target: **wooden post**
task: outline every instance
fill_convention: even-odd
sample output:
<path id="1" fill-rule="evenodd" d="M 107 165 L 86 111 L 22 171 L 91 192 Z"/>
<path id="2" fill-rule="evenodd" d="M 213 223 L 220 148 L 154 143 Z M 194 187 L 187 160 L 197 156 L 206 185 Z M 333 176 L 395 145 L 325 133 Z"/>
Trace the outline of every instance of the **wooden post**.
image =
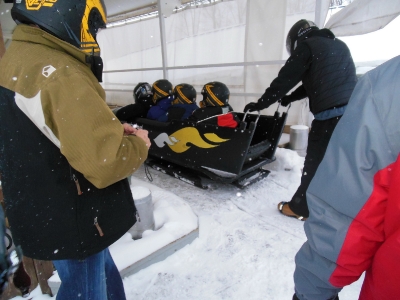
<path id="1" fill-rule="evenodd" d="M 3 34 L 1 24 L 0 22 L 0 59 L 2 58 L 6 50 L 5 47 L 3 36 Z"/>

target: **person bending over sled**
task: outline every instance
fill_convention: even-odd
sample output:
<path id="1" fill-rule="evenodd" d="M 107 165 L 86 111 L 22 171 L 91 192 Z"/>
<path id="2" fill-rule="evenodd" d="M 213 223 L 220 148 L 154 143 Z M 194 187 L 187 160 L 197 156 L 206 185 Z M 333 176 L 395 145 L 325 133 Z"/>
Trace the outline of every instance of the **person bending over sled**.
<path id="1" fill-rule="evenodd" d="M 152 101 L 153 99 L 153 106 L 149 110 L 147 114 L 147 118 L 150 119 L 159 121 L 164 122 L 168 122 L 168 110 L 172 103 L 173 98 L 173 87 L 172 83 L 165 79 L 161 79 L 153 83 L 152 90 L 153 96 Z"/>
<path id="2" fill-rule="evenodd" d="M 236 128 L 240 121 L 236 114 L 231 111 L 233 111 L 232 107 L 228 104 L 229 100 L 230 92 L 226 85 L 220 82 L 215 81 L 205 84 L 201 92 L 204 100 L 200 101 L 200 108 L 194 111 L 192 115 L 189 118 L 190 120 L 198 122 L 204 122 L 217 125 L 223 127 Z"/>
<path id="3" fill-rule="evenodd" d="M 149 110 L 153 105 L 152 98 L 153 95 L 151 85 L 146 82 L 142 82 L 137 84 L 133 91 L 134 103 L 123 107 L 116 111 L 116 115 L 118 119 L 122 122 L 131 123 L 136 123 L 136 118 L 145 118 Z"/>
<path id="4" fill-rule="evenodd" d="M 168 110 L 168 121 L 175 120 L 184 120 L 188 118 L 193 112 L 195 110 L 199 108 L 196 102 L 196 91 L 194 87 L 189 84 L 183 83 L 175 86 L 173 94 L 174 98 L 171 105 Z"/>
<path id="5" fill-rule="evenodd" d="M 291 102 L 309 97 L 310 109 L 314 116 L 308 140 L 307 153 L 305 159 L 301 183 L 290 202 L 283 201 L 278 204 L 279 211 L 286 216 L 293 217 L 304 221 L 309 215 L 306 198 L 306 192 L 310 182 L 324 156 L 326 148 L 336 125 L 344 112 L 357 80 L 354 63 L 349 50 L 345 43 L 335 37 L 329 29 L 319 29 L 312 21 L 300 20 L 292 26 L 288 34 L 286 44 L 290 56 L 279 72 L 278 77 L 274 79 L 257 103 L 250 103 L 245 106 L 244 111 L 258 111 L 267 108 L 272 104 L 280 100 L 283 106 L 287 106 Z M 301 81 L 302 85 L 289 95 L 284 96 Z"/>

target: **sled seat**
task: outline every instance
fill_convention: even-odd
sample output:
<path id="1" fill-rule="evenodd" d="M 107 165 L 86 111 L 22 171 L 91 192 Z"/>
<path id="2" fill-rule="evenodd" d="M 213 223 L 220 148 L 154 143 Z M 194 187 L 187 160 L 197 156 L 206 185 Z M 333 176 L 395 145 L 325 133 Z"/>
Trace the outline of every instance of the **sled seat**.
<path id="1" fill-rule="evenodd" d="M 169 126 L 169 122 L 163 122 L 155 120 L 144 118 L 139 118 L 137 123 L 141 126 L 146 128 L 144 129 L 148 130 L 148 126 L 150 128 L 154 127 L 159 128 L 167 127 Z M 145 125 L 147 126 L 142 126 Z"/>

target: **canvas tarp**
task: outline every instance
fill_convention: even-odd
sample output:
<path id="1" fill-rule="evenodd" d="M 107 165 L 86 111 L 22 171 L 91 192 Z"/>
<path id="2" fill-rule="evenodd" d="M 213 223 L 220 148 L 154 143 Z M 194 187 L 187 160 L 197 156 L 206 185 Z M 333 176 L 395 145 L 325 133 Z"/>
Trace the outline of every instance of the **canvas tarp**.
<path id="1" fill-rule="evenodd" d="M 383 28 L 398 16 L 400 15 L 400 0 L 356 0 L 334 15 L 329 19 L 325 26 L 334 32 L 336 36 L 351 36 L 364 34 L 376 31 Z"/>

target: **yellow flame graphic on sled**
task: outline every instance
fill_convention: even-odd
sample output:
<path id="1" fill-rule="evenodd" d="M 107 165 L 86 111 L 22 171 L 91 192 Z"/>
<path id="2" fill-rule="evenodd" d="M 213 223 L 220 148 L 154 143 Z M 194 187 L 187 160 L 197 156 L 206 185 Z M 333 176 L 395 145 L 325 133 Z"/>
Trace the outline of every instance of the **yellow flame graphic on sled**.
<path id="1" fill-rule="evenodd" d="M 197 129 L 193 127 L 186 127 L 175 132 L 169 136 L 165 133 L 162 133 L 155 138 L 154 141 L 157 146 L 161 148 L 166 144 L 170 147 L 171 150 L 177 153 L 181 153 L 186 151 L 191 147 L 186 144 L 190 143 L 197 147 L 202 148 L 213 148 L 218 146 L 209 143 L 203 139 Z M 222 139 L 217 135 L 213 133 L 207 133 L 203 135 L 210 141 L 216 143 L 220 143 L 228 141 L 230 139 Z"/>
<path id="2" fill-rule="evenodd" d="M 38 10 L 43 6 L 50 7 L 54 6 L 52 5 L 58 1 L 56 0 L 27 0 L 26 2 L 26 6 L 27 10 Z"/>

